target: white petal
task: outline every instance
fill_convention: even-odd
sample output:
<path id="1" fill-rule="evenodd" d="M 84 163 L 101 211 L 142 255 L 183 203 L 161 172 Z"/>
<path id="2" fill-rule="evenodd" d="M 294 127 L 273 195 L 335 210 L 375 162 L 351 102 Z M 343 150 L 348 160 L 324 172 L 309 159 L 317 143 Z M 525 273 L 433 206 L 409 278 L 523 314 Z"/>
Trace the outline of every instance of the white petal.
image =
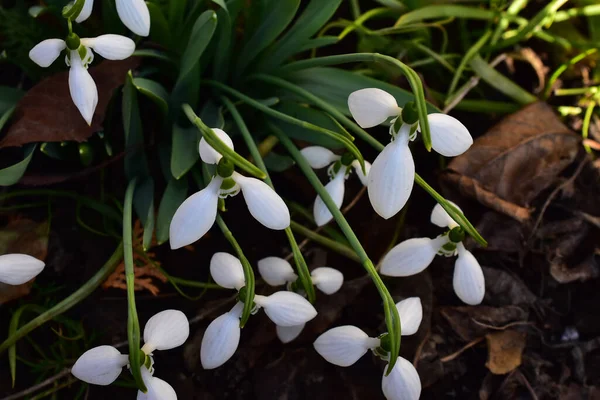
<path id="1" fill-rule="evenodd" d="M 44 262 L 26 254 L 17 254 L 8 254 L 0 256 L 0 282 L 12 285 L 19 285 L 27 282 L 35 277 L 46 267 Z"/>
<path id="2" fill-rule="evenodd" d="M 217 164 L 222 157 L 222 155 L 209 145 L 203 137 L 202 137 L 199 144 L 199 153 L 202 161 L 208 164 Z M 227 133 L 220 129 L 216 128 L 212 128 L 213 131 L 220 140 L 224 142 L 227 146 L 233 150 L 234 146 L 232 140 Z"/>
<path id="3" fill-rule="evenodd" d="M 87 38 L 81 39 L 81 43 L 85 46 L 91 48 L 103 57 L 110 60 L 122 60 L 131 56 L 135 50 L 135 43 L 129 38 L 121 35 L 111 34 L 106 34 L 93 38 Z"/>
<path id="4" fill-rule="evenodd" d="M 402 336 L 412 335 L 417 332 L 423 317 L 423 310 L 420 298 L 418 297 L 411 297 L 401 301 L 396 304 L 396 307 L 400 316 L 401 324 L 401 332 Z"/>
<path id="5" fill-rule="evenodd" d="M 104 386 L 109 385 L 117 379 L 121 372 L 123 367 L 128 364 L 128 355 L 122 355 L 115 347 L 105 345 L 90 349 L 80 356 L 72 368 L 71 373 L 77 378 L 87 383 Z"/>
<path id="6" fill-rule="evenodd" d="M 370 337 L 362 330 L 354 326 L 347 325 L 331 329 L 319 336 L 313 344 L 317 352 L 330 363 L 340 366 L 345 367 L 352 365 L 366 353 L 370 349 L 376 348 L 380 343 L 379 339 Z"/>
<path id="7" fill-rule="evenodd" d="M 58 39 L 48 39 L 41 42 L 31 49 L 29 53 L 29 58 L 38 65 L 42 67 L 47 67 L 51 65 L 59 56 L 62 50 L 66 49 L 66 44 L 64 40 Z"/>
<path id="8" fill-rule="evenodd" d="M 276 332 L 278 337 L 282 343 L 288 343 L 296 339 L 300 334 L 304 328 L 305 324 L 300 325 L 292 326 L 287 327 L 276 325 Z"/>
<path id="9" fill-rule="evenodd" d="M 267 257 L 258 261 L 258 265 L 259 273 L 266 283 L 272 286 L 279 286 L 287 284 L 289 282 L 293 282 L 298 278 L 291 265 L 288 261 L 278 257 Z"/>
<path id="10" fill-rule="evenodd" d="M 238 290 L 245 285 L 245 281 L 243 267 L 239 259 L 231 254 L 223 252 L 217 252 L 212 257 L 210 263 L 210 272 L 213 279 L 218 285 L 225 288 Z"/>
<path id="11" fill-rule="evenodd" d="M 152 376 L 146 367 L 142 367 L 141 372 L 142 378 L 147 389 L 147 393 L 144 393 L 138 390 L 137 400 L 177 400 L 177 395 L 172 386 L 163 380 Z"/>
<path id="12" fill-rule="evenodd" d="M 340 159 L 340 156 L 335 154 L 330 150 L 324 147 L 318 146 L 310 146 L 302 149 L 301 152 L 304 157 L 309 164 L 313 169 L 319 169 L 323 168 Z"/>
<path id="13" fill-rule="evenodd" d="M 80 13 L 75 20 L 78 24 L 88 19 L 92 12 L 94 0 L 85 0 L 84 5 Z"/>
<path id="14" fill-rule="evenodd" d="M 231 311 L 217 318 L 208 326 L 202 339 L 200 355 L 203 368 L 208 369 L 213 369 L 222 365 L 232 357 L 238 347 L 240 338 L 240 318 L 243 308 L 243 303 L 239 302 Z"/>
<path id="15" fill-rule="evenodd" d="M 168 350 L 180 346 L 186 341 L 189 336 L 189 322 L 184 313 L 178 310 L 166 310 L 156 314 L 147 321 L 144 330 L 144 345 L 142 349 L 144 353 L 149 354 L 156 350 Z"/>
<path id="16" fill-rule="evenodd" d="M 317 314 L 317 312 L 310 302 L 303 297 L 296 293 L 285 291 L 280 291 L 268 296 L 256 295 L 254 300 L 256 304 L 262 307 L 267 315 L 275 324 L 283 326 L 294 326 L 303 324 L 313 319 Z"/>
<path id="17" fill-rule="evenodd" d="M 332 199 L 338 209 L 340 209 L 343 201 L 345 190 L 345 174 L 346 168 L 342 166 L 334 178 L 325 187 L 325 189 Z M 319 195 L 316 196 L 313 208 L 313 215 L 317 226 L 323 226 L 332 220 L 333 216 Z"/>
<path id="18" fill-rule="evenodd" d="M 343 283 L 344 279 L 343 274 L 339 271 L 335 269 L 327 267 L 320 267 L 315 269 L 311 272 L 312 282 L 316 287 L 324 293 L 330 295 L 338 291 L 341 287 Z"/>
<path id="19" fill-rule="evenodd" d="M 408 145 L 408 129 L 406 125 L 403 125 L 395 140 L 386 146 L 382 152 L 376 158 L 370 170 L 368 177 L 368 193 L 370 201 L 375 211 L 381 216 L 387 220 L 397 214 L 405 205 L 411 193 L 414 181 L 415 169 L 414 161 Z"/>
<path id="20" fill-rule="evenodd" d="M 430 265 L 438 251 L 448 240 L 446 236 L 439 236 L 435 239 L 425 238 L 415 238 L 404 241 L 397 245 L 388 252 L 382 261 L 380 270 L 383 275 L 398 277 L 409 276 L 419 273 Z"/>
<path id="21" fill-rule="evenodd" d="M 91 125 L 92 120 L 98 100 L 98 95 L 96 85 L 93 79 L 83 64 L 77 51 L 71 51 L 70 61 L 71 65 L 69 73 L 69 87 L 71 96 L 74 103 L 87 123 Z"/>
<path id="22" fill-rule="evenodd" d="M 467 128 L 458 120 L 448 115 L 439 113 L 435 113 L 427 116 L 430 128 L 432 147 L 435 151 L 444 156 L 449 157 L 454 157 L 466 152 L 473 143 L 473 140 Z"/>
<path id="23" fill-rule="evenodd" d="M 269 229 L 278 230 L 282 230 L 286 228 L 290 225 L 290 213 L 288 207 L 280 196 L 267 184 L 257 179 L 243 176 L 234 171 L 233 177 L 234 181 L 239 184 L 244 198 L 250 213 L 256 220 Z"/>
<path id="24" fill-rule="evenodd" d="M 369 128 L 380 124 L 386 121 L 390 117 L 397 116 L 399 113 L 398 105 L 394 97 L 390 94 L 380 89 L 374 88 L 368 88 L 356 91 L 350 94 L 348 98 L 348 107 L 353 117 L 362 128 Z"/>
<path id="25" fill-rule="evenodd" d="M 217 176 L 211 180 L 207 187 L 189 197 L 180 205 L 172 219 L 170 225 L 170 237 L 169 237 L 171 249 L 177 249 L 193 243 L 202 237 L 212 226 L 216 220 L 219 190 L 223 179 Z"/>
<path id="26" fill-rule="evenodd" d="M 352 164 L 358 177 L 363 185 L 363 186 L 367 186 L 368 182 L 368 175 L 370 171 L 372 165 L 368 161 L 364 161 L 365 166 L 366 174 L 363 173 L 361 166 L 358 160 L 353 160 Z"/>
<path id="27" fill-rule="evenodd" d="M 485 294 L 485 279 L 481 267 L 471 252 L 467 251 L 464 247 L 462 243 L 457 244 L 458 253 L 458 257 L 456 261 L 453 279 L 453 285 L 456 295 L 465 303 L 471 305 L 476 305 L 481 303 Z"/>
<path id="28" fill-rule="evenodd" d="M 121 20 L 126 27 L 136 34 L 142 36 L 148 36 L 150 29 L 150 16 L 148 8 L 144 0 L 116 0 L 116 4 L 117 12 Z"/>
<path id="29" fill-rule="evenodd" d="M 407 360 L 401 357 L 398 357 L 397 361 L 390 374 L 386 377 L 387 365 L 385 369 L 382 380 L 382 390 L 387 400 L 418 400 L 421 392 L 421 382 L 418 373 L 412 364 Z"/>
<path id="30" fill-rule="evenodd" d="M 442 207 L 438 202 L 433 209 L 431 214 L 430 221 L 435 225 L 444 228 L 448 227 L 452 229 L 453 228 L 458 225 L 449 215 Z M 462 211 L 454 202 L 449 201 L 447 202 L 451 204 L 457 208 L 461 213 Z"/>

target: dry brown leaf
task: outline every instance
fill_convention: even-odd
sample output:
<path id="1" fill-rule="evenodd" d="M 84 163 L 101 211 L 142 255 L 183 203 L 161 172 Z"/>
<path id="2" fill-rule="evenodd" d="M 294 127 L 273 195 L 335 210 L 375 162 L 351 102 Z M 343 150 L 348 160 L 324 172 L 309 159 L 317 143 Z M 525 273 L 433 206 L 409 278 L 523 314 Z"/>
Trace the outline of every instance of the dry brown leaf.
<path id="1" fill-rule="evenodd" d="M 0 231 L 0 254 L 15 253 L 27 254 L 41 260 L 45 260 L 47 255 L 48 243 L 48 226 L 47 222 L 39 223 L 26 219 L 13 219 L 5 228 Z M 21 285 L 9 285 L 0 283 L 0 304 L 19 298 L 28 294 L 33 283 L 34 279 Z"/>
<path id="2" fill-rule="evenodd" d="M 531 202 L 541 191 L 554 184 L 557 177 L 576 157 L 579 146 L 580 138 L 563 124 L 546 103 L 535 103 L 509 116 L 492 128 L 484 135 L 476 139 L 472 147 L 465 153 L 455 158 L 449 165 L 448 171 L 444 177 L 450 183 L 457 186 L 462 193 L 497 211 L 520 221 L 528 220 L 530 213 L 529 206 Z"/>
<path id="3" fill-rule="evenodd" d="M 160 289 L 154 283 L 154 278 L 164 283 L 167 282 L 166 276 L 156 267 L 161 265 L 153 252 L 143 252 L 143 226 L 138 219 L 134 225 L 133 236 L 133 248 L 134 274 L 135 278 L 134 283 L 134 290 L 139 291 L 146 290 L 156 296 L 160 293 Z M 124 261 L 122 261 L 102 285 L 103 289 L 114 288 L 127 290 Z M 155 243 L 153 237 L 153 245 Z M 145 257 L 141 255 L 145 253 Z"/>
<path id="4" fill-rule="evenodd" d="M 0 142 L 0 148 L 15 146 L 21 146 L 28 143 L 41 142 L 54 142 L 71 141 L 82 142 L 89 138 L 93 133 L 101 129 L 105 111 L 115 89 L 122 85 L 126 77 L 127 71 L 136 67 L 139 63 L 138 58 L 129 58 L 121 61 L 111 61 L 107 60 L 95 67 L 90 68 L 90 73 L 97 85 L 99 98 L 91 126 L 88 126 L 73 103 L 70 94 L 68 84 L 68 71 L 62 72 L 46 78 L 27 92 L 19 102 L 13 118 L 13 123 L 4 137 Z"/>
<path id="5" fill-rule="evenodd" d="M 488 360 L 485 365 L 492 373 L 501 375 L 509 373 L 521 365 L 522 359 L 522 355 L 526 342 L 526 334 L 513 330 L 505 330 L 503 331 L 491 333 L 486 335 L 488 350 Z"/>

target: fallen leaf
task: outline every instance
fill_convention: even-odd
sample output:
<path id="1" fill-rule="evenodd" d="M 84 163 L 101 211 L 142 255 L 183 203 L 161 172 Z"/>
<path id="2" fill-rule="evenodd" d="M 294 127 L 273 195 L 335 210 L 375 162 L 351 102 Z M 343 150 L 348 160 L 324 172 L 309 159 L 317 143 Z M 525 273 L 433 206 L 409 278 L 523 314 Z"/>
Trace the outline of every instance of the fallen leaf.
<path id="1" fill-rule="evenodd" d="M 537 301 L 537 298 L 517 275 L 503 270 L 482 266 L 486 283 L 486 302 L 498 306 L 520 305 L 531 306 Z"/>
<path id="2" fill-rule="evenodd" d="M 600 269 L 597 260 L 596 261 L 597 253 L 591 255 L 574 267 L 571 267 L 564 263 L 558 260 L 550 264 L 550 273 L 556 281 L 563 284 L 579 281 L 583 282 L 593 278 L 597 278 L 600 274 Z"/>
<path id="3" fill-rule="evenodd" d="M 503 375 L 512 371 L 521 365 L 522 359 L 522 355 L 526 342 L 526 334 L 513 330 L 505 330 L 503 331 L 491 333 L 486 335 L 488 350 L 488 360 L 485 366 L 494 374 Z"/>
<path id="4" fill-rule="evenodd" d="M 99 98 L 91 126 L 88 126 L 73 103 L 70 95 L 68 83 L 68 70 L 51 76 L 43 80 L 28 91 L 21 99 L 18 104 L 13 118 L 13 122 L 5 136 L 0 142 L 0 148 L 15 146 L 21 146 L 28 143 L 41 142 L 56 142 L 71 141 L 82 142 L 89 138 L 93 133 L 101 129 L 106 109 L 114 90 L 123 84 L 127 71 L 136 67 L 140 63 L 138 58 L 129 58 L 121 61 L 115 61 L 105 60 L 97 66 L 90 68 L 90 72 L 97 86 Z"/>
<path id="5" fill-rule="evenodd" d="M 518 112 L 507 117 L 482 136 L 476 139 L 472 147 L 465 153 L 452 160 L 444 177 L 447 182 L 458 187 L 462 194 L 474 198 L 484 205 L 520 221 L 529 220 L 530 213 L 529 206 L 539 193 L 555 183 L 558 176 L 576 157 L 579 146 L 580 138 L 563 124 L 548 105 L 540 102 L 528 106 Z"/>
<path id="6" fill-rule="evenodd" d="M 13 219 L 5 228 L 0 231 L 0 254 L 17 253 L 27 254 L 41 260 L 45 260 L 47 255 L 48 243 L 48 226 L 47 222 L 39 223 L 26 219 Z M 21 285 L 8 285 L 0 282 L 0 304 L 19 298 L 28 294 L 33 283 L 34 279 Z"/>
<path id="7" fill-rule="evenodd" d="M 524 322 L 528 320 L 529 313 L 525 310 L 516 306 L 495 307 L 483 306 L 474 306 L 470 307 L 464 306 L 459 307 L 445 307 L 441 309 L 441 315 L 447 320 L 454 332 L 466 342 L 469 342 L 483 336 L 490 331 L 490 326 L 499 329 L 510 323 L 520 322 Z"/>

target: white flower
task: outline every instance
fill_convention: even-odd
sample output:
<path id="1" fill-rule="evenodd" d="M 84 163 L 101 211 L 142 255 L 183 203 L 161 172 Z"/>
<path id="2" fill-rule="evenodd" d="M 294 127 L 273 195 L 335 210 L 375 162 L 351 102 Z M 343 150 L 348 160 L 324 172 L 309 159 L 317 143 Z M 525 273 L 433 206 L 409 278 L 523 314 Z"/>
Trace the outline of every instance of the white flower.
<path id="1" fill-rule="evenodd" d="M 418 400 L 421 392 L 421 382 L 418 373 L 412 364 L 407 360 L 399 356 L 390 374 L 386 376 L 387 366 L 386 367 L 382 379 L 382 390 L 387 400 Z"/>
<path id="2" fill-rule="evenodd" d="M 480 265 L 471 253 L 465 249 L 461 238 L 452 238 L 453 229 L 460 227 L 438 203 L 432 211 L 431 222 L 437 226 L 449 228 L 450 231 L 434 239 L 426 238 L 415 238 L 404 241 L 394 247 L 384 258 L 381 265 L 381 274 L 398 277 L 414 275 L 424 270 L 432 261 L 436 254 L 451 256 L 458 255 L 455 265 L 453 285 L 456 294 L 464 302 L 471 305 L 480 304 L 485 294 L 485 279 Z M 460 210 L 455 204 L 450 203 Z"/>
<path id="3" fill-rule="evenodd" d="M 236 195 L 241 191 L 249 211 L 256 220 L 269 229 L 282 230 L 290 226 L 290 213 L 285 203 L 281 198 L 269 185 L 257 179 L 244 176 L 232 170 L 227 176 L 220 176 L 218 172 L 206 187 L 188 198 L 178 208 L 170 224 L 170 244 L 172 249 L 177 249 L 193 243 L 202 237 L 213 226 L 216 219 L 218 199 Z M 221 164 L 223 156 L 215 150 L 202 138 L 199 145 L 199 151 L 202 161 L 208 164 Z M 213 129 L 216 135 L 229 147 L 233 150 L 233 143 L 230 137 L 223 131 L 219 129 Z"/>
<path id="4" fill-rule="evenodd" d="M 35 277 L 46 267 L 44 262 L 26 254 L 7 254 L 0 256 L 0 282 L 12 285 L 19 285 L 27 282 Z"/>
<path id="5" fill-rule="evenodd" d="M 285 291 L 279 291 L 269 296 L 256 295 L 254 300 L 257 305 L 263 308 L 267 316 L 276 324 L 282 326 L 295 326 L 306 323 L 314 318 L 317 314 L 315 308 L 303 297 L 296 293 Z"/>
<path id="6" fill-rule="evenodd" d="M 115 0 L 118 15 L 125 26 L 133 32 L 141 36 L 148 36 L 150 29 L 150 16 L 148 8 L 144 0 Z M 94 0 L 85 0 L 84 6 L 81 12 L 78 16 L 75 21 L 80 23 L 88 19 L 91 14 Z"/>
<path id="7" fill-rule="evenodd" d="M 179 310 L 165 310 L 153 316 L 147 323 L 144 330 L 144 339 L 145 343 L 141 350 L 149 359 L 151 367 L 148 369 L 145 362 L 141 369 L 142 378 L 148 390 L 147 393 L 138 392 L 137 399 L 150 400 L 176 400 L 177 397 L 172 387 L 164 381 L 152 376 L 154 372 L 152 354 L 153 350 L 167 350 L 182 345 L 189 336 L 189 323 L 187 317 Z M 87 383 L 106 386 L 114 382 L 120 374 L 124 366 L 128 365 L 129 361 L 128 355 L 121 354 L 115 347 L 103 345 L 93 348 L 85 352 L 76 362 L 71 371 L 75 377 Z"/>
<path id="8" fill-rule="evenodd" d="M 369 173 L 367 188 L 370 201 L 374 209 L 381 217 L 388 219 L 397 214 L 404 206 L 410 196 L 414 182 L 415 166 L 413 158 L 408 145 L 409 141 L 410 126 L 405 124 L 400 129 L 394 140 L 387 145 L 374 161 Z"/>
<path id="9" fill-rule="evenodd" d="M 380 339 L 370 337 L 362 330 L 354 326 L 347 325 L 331 329 L 320 335 L 314 343 L 315 350 L 330 363 L 340 366 L 345 367 L 352 365 L 365 354 L 368 350 L 377 348 L 380 344 Z"/>
<path id="10" fill-rule="evenodd" d="M 422 321 L 423 311 L 421 301 L 419 297 L 411 297 L 396 303 L 396 308 L 397 308 L 401 323 L 401 336 L 407 336 L 412 335 L 416 333 Z"/>
<path id="11" fill-rule="evenodd" d="M 343 283 L 344 278 L 342 273 L 335 269 L 328 267 L 321 267 L 314 269 L 311 273 L 312 283 L 320 290 L 324 293 L 328 295 L 334 294 L 336 292 L 340 289 Z"/>
<path id="12" fill-rule="evenodd" d="M 278 337 L 282 343 L 288 343 L 296 339 L 300 334 L 304 330 L 305 324 L 300 325 L 290 326 L 284 326 L 276 325 L 276 333 Z"/>
<path id="13" fill-rule="evenodd" d="M 265 281 L 265 282 L 271 286 L 281 286 L 294 281 L 298 278 L 289 262 L 279 257 L 266 257 L 266 258 L 259 260 L 257 264 L 260 275 Z"/>
<path id="14" fill-rule="evenodd" d="M 57 59 L 62 51 L 67 49 L 66 63 L 70 66 L 69 77 L 69 87 L 72 100 L 86 122 L 90 125 L 98 102 L 98 94 L 95 82 L 87 70 L 89 64 L 94 58 L 93 50 L 105 58 L 112 60 L 121 60 L 129 57 L 135 51 L 135 43 L 130 39 L 124 36 L 109 34 L 99 36 L 95 38 L 79 38 L 73 34 L 66 41 L 59 39 L 47 39 L 36 45 L 29 53 L 30 59 L 42 67 L 48 67 Z"/>
<path id="15" fill-rule="evenodd" d="M 233 356 L 239 344 L 241 331 L 240 326 L 240 319 L 244 307 L 244 303 L 238 302 L 229 312 L 222 315 L 211 322 L 207 328 L 202 339 L 200 356 L 202 365 L 204 369 L 213 369 L 222 365 Z"/>
<path id="16" fill-rule="evenodd" d="M 363 171 L 358 160 L 341 156 L 335 154 L 328 149 L 320 146 L 309 146 L 300 151 L 311 167 L 315 169 L 321 169 L 329 166 L 328 173 L 331 179 L 329 183 L 325 186 L 325 189 L 333 200 L 337 208 L 340 209 L 343 201 L 345 190 L 345 180 L 348 176 L 350 172 L 350 167 L 354 168 L 358 177 L 363 185 L 367 185 L 367 177 L 371 167 L 371 163 L 365 161 L 365 167 L 366 175 Z M 333 216 L 319 195 L 317 195 L 313 208 L 313 213 L 315 221 L 318 226 L 323 226 L 332 220 Z"/>
<path id="17" fill-rule="evenodd" d="M 213 255 L 210 262 L 210 271 L 212 279 L 220 286 L 230 289 L 235 289 L 239 291 L 245 284 L 245 278 L 242 264 L 238 258 L 228 253 L 222 252 L 218 252 Z"/>
<path id="18" fill-rule="evenodd" d="M 402 209 L 406 203 L 411 193 L 414 179 L 415 170 L 413 158 L 408 145 L 409 141 L 414 139 L 416 135 L 411 135 L 413 128 L 418 130 L 419 124 L 404 120 L 396 133 L 394 123 L 390 128 L 392 142 L 386 146 L 376 159 L 368 176 L 368 188 L 369 198 L 375 211 L 385 219 L 389 219 Z M 394 117 L 393 122 L 398 118 L 403 118 L 405 111 L 398 107 L 396 100 L 392 95 L 380 89 L 369 88 L 359 90 L 351 93 L 348 99 L 348 104 L 351 114 L 359 125 L 364 128 L 376 126 L 386 121 L 389 117 Z M 473 143 L 472 137 L 465 126 L 453 117 L 444 114 L 434 113 L 427 116 L 430 128 L 432 147 L 436 152 L 448 157 L 456 156 L 465 152 Z M 411 110 L 414 104 L 407 109 Z"/>

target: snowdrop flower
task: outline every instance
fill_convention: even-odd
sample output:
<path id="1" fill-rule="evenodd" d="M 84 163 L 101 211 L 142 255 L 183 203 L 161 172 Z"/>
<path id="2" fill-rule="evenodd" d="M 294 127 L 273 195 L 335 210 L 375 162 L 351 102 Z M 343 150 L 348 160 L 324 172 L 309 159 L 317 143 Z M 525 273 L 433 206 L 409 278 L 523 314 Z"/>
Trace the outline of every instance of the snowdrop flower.
<path id="1" fill-rule="evenodd" d="M 207 328 L 202 340 L 200 355 L 202 366 L 206 369 L 213 369 L 222 365 L 232 357 L 238 347 L 241 333 L 240 320 L 244 307 L 243 303 L 245 286 L 243 268 L 239 259 L 231 254 L 220 252 L 214 254 L 210 263 L 210 270 L 213 280 L 220 286 L 231 289 L 235 289 L 240 293 L 238 297 L 240 301 L 228 312 L 213 320 Z M 279 327 L 290 327 L 302 325 L 315 317 L 317 312 L 311 304 L 299 294 L 287 291 L 280 291 L 268 296 L 254 295 L 254 313 L 262 308 L 269 319 Z"/>
<path id="2" fill-rule="evenodd" d="M 170 241 L 171 249 L 178 249 L 199 240 L 212 226 L 216 220 L 218 199 L 236 195 L 241 191 L 251 215 L 259 222 L 268 228 L 275 230 L 282 230 L 290 226 L 290 215 L 289 210 L 283 200 L 269 185 L 258 179 L 246 177 L 234 171 L 234 164 L 215 150 L 202 138 L 199 145 L 199 151 L 202 161 L 208 164 L 217 164 L 217 173 L 206 187 L 185 200 L 177 210 L 170 224 Z M 214 128 L 214 133 L 227 145 L 233 150 L 233 143 L 230 137 L 222 130 Z"/>
<path id="3" fill-rule="evenodd" d="M 463 246 L 464 233 L 458 225 L 438 203 L 434 208 L 431 215 L 431 222 L 440 227 L 446 227 L 451 230 L 433 239 L 427 238 L 417 238 L 409 239 L 397 245 L 384 257 L 381 267 L 381 274 L 398 277 L 414 275 L 422 271 L 429 266 L 437 254 L 447 256 L 458 255 L 455 265 L 453 280 L 454 291 L 463 302 L 470 305 L 480 304 L 485 294 L 485 282 L 483 273 L 479 264 L 472 254 Z"/>
<path id="4" fill-rule="evenodd" d="M 151 22 L 149 10 L 144 0 L 115 0 L 117 12 L 121 20 L 126 27 L 136 34 L 142 36 L 148 36 L 150 29 L 150 22 Z M 78 24 L 86 20 L 90 17 L 93 7 L 94 0 L 85 0 L 84 6 L 81 12 L 75 20 Z"/>
<path id="5" fill-rule="evenodd" d="M 389 361 L 389 338 L 387 333 L 376 338 L 371 337 L 359 328 L 354 326 L 347 325 L 334 328 L 320 335 L 314 343 L 315 350 L 330 363 L 343 367 L 351 366 L 357 361 L 369 350 L 385 361 Z M 421 390 L 421 384 L 419 376 L 413 365 L 403 357 L 399 357 L 392 371 L 387 377 L 384 372 L 382 380 L 382 389 L 386 398 L 390 400 L 415 400 L 419 398 Z M 411 335 L 417 331 L 422 318 L 422 310 L 420 298 L 408 298 L 396 304 L 402 325 L 402 336 Z"/>
<path id="6" fill-rule="evenodd" d="M 278 286 L 287 285 L 289 290 L 298 290 L 296 282 L 298 278 L 289 262 L 279 257 L 268 257 L 258 261 L 258 268 L 261 276 L 269 286 Z M 341 288 L 344 278 L 342 273 L 335 269 L 327 267 L 321 267 L 314 269 L 311 273 L 311 278 L 312 282 L 319 290 L 328 295 L 334 294 Z M 277 325 L 276 330 L 278 338 L 284 343 L 290 342 L 297 338 L 304 328 L 305 324 L 289 326 L 289 327 Z"/>
<path id="7" fill-rule="evenodd" d="M 17 285 L 24 284 L 38 275 L 45 268 L 45 263 L 31 256 L 24 254 L 8 254 L 0 256 L 0 282 L 12 285 Z"/>
<path id="8" fill-rule="evenodd" d="M 348 99 L 348 106 L 353 117 L 362 128 L 369 128 L 383 123 L 389 118 L 394 118 L 390 131 L 392 140 L 376 158 L 369 174 L 367 183 L 369 198 L 374 209 L 383 218 L 388 219 L 397 214 L 406 203 L 412 190 L 415 171 L 414 161 L 408 145 L 410 141 L 415 139 L 415 131 L 418 127 L 418 117 L 414 103 L 407 103 L 404 109 L 400 108 L 392 95 L 380 89 L 374 88 L 366 88 L 351 93 Z M 433 149 L 440 154 L 449 157 L 457 156 L 465 152 L 473 143 L 472 137 L 465 126 L 453 117 L 443 114 L 435 113 L 428 116 Z"/>
<path id="9" fill-rule="evenodd" d="M 168 350 L 182 345 L 187 339 L 189 335 L 189 323 L 187 317 L 179 310 L 165 310 L 153 316 L 147 323 L 144 329 L 144 346 L 140 349 L 145 356 L 145 360 L 141 368 L 141 374 L 148 393 L 138 391 L 137 400 L 176 400 L 177 396 L 172 387 L 164 381 L 153 376 L 154 370 L 152 353 L 156 350 Z M 89 349 L 77 360 L 71 371 L 75 377 L 87 383 L 104 386 L 109 385 L 117 379 L 123 368 L 129 364 L 129 355 L 121 354 L 115 347 L 104 345 Z"/>
<path id="10" fill-rule="evenodd" d="M 62 51 L 66 50 L 65 62 L 70 67 L 69 76 L 69 87 L 72 100 L 86 122 L 90 125 L 98 102 L 98 94 L 96 85 L 87 68 L 94 58 L 94 51 L 109 60 L 120 60 L 125 59 L 132 55 L 135 49 L 135 43 L 127 37 L 111 34 L 102 35 L 95 38 L 79 38 L 75 33 L 70 33 L 65 40 L 57 39 L 47 39 L 36 45 L 29 53 L 29 58 L 41 67 L 48 67 L 59 57 Z"/>
<path id="11" fill-rule="evenodd" d="M 328 149 L 320 146 L 310 146 L 302 149 L 301 152 L 309 164 L 314 169 L 320 169 L 328 167 L 328 174 L 331 180 L 325 187 L 339 210 L 343 202 L 345 190 L 345 181 L 353 168 L 363 185 L 367 185 L 367 177 L 372 164 L 365 161 L 365 166 L 366 174 L 364 174 L 359 161 L 355 159 L 351 153 L 347 153 L 342 156 L 335 154 Z M 332 220 L 333 216 L 318 194 L 313 207 L 313 213 L 315 221 L 318 226 L 323 226 Z"/>

